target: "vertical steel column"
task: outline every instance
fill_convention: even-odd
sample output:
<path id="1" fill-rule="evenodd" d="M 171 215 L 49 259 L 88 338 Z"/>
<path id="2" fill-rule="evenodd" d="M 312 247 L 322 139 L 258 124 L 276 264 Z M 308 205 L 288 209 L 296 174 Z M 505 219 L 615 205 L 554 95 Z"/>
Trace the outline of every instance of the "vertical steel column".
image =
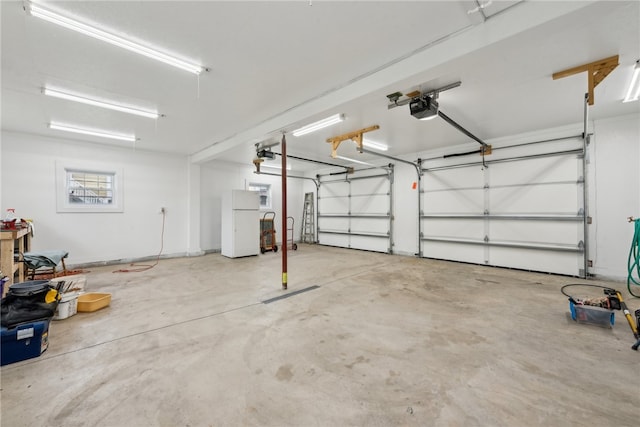
<path id="1" fill-rule="evenodd" d="M 287 172 L 286 165 L 287 161 L 286 148 L 286 138 L 283 132 L 281 147 L 282 182 L 281 180 L 282 194 L 282 242 L 281 246 L 282 260 L 282 289 L 286 290 L 288 286 L 287 267 L 287 192 Z"/>
<path id="2" fill-rule="evenodd" d="M 388 180 L 389 188 L 389 248 L 388 253 L 393 255 L 394 241 L 394 195 L 393 191 L 394 181 L 394 165 L 390 163 L 389 166 L 390 169 L 387 176 Z"/>
<path id="3" fill-rule="evenodd" d="M 588 188 L 587 165 L 588 161 L 587 157 L 588 153 L 588 112 L 589 94 L 585 92 L 584 107 L 584 116 L 583 139 L 583 158 L 582 160 L 583 166 L 583 240 L 584 270 L 583 278 L 588 278 L 588 265 L 589 261 L 588 240 Z"/>
<path id="4" fill-rule="evenodd" d="M 417 190 L 418 196 L 418 234 L 417 238 L 418 240 L 418 252 L 415 254 L 419 257 L 422 257 L 422 244 L 421 240 L 422 236 L 422 193 L 422 159 L 417 159 L 418 191 Z"/>

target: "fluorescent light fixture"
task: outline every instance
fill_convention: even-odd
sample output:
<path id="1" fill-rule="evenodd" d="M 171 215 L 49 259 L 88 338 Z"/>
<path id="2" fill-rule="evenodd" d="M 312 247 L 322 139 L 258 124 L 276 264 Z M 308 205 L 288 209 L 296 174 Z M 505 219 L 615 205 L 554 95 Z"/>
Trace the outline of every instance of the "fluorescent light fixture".
<path id="1" fill-rule="evenodd" d="M 315 131 L 332 125 L 344 121 L 344 114 L 337 114 L 310 124 L 295 130 L 291 133 L 296 137 L 310 133 Z"/>
<path id="2" fill-rule="evenodd" d="M 381 151 L 387 151 L 389 147 L 385 144 L 365 139 L 363 141 L 363 146 L 369 148 Z"/>
<path id="3" fill-rule="evenodd" d="M 204 70 L 203 66 L 190 63 L 155 50 L 141 45 L 112 34 L 75 20 L 61 15 L 32 2 L 28 2 L 28 12 L 33 16 L 66 28 L 111 44 L 145 56 L 198 75 Z"/>
<path id="4" fill-rule="evenodd" d="M 270 164 L 266 162 L 261 163 L 261 167 L 263 167 L 275 169 L 282 169 L 281 165 L 279 164 Z M 286 170 L 291 170 L 291 165 L 289 164 L 287 164 Z"/>
<path id="5" fill-rule="evenodd" d="M 336 158 L 350 162 L 360 164 L 370 166 L 374 166 L 370 163 L 358 160 L 343 156 L 337 155 Z"/>
<path id="6" fill-rule="evenodd" d="M 50 129 L 81 134 L 95 136 L 112 139 L 134 142 L 136 141 L 135 135 L 128 135 L 116 134 L 106 131 L 90 129 L 79 128 L 69 125 L 52 122 L 48 124 Z"/>
<path id="7" fill-rule="evenodd" d="M 111 103 L 76 95 L 45 87 L 43 90 L 43 94 L 49 96 L 81 103 L 85 104 L 132 114 L 154 119 L 156 119 L 160 116 L 157 112 L 147 111 L 139 109 Z"/>
<path id="8" fill-rule="evenodd" d="M 624 99 L 623 103 L 635 101 L 639 100 L 640 94 L 640 60 L 635 64 L 631 81 L 628 90 Z"/>

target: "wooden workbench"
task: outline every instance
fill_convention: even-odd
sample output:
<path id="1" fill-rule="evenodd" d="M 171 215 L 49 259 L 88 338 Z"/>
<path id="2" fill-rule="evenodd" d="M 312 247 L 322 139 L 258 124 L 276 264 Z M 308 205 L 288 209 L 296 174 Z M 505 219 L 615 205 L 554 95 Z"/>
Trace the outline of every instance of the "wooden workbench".
<path id="1" fill-rule="evenodd" d="M 31 242 L 31 235 L 29 227 L 12 230 L 0 230 L 0 271 L 10 279 L 5 285 L 4 289 L 5 293 L 10 285 L 14 283 L 14 279 L 17 275 L 17 283 L 25 280 L 25 266 L 23 262 L 14 262 L 14 248 L 17 248 L 20 254 L 30 250 Z"/>

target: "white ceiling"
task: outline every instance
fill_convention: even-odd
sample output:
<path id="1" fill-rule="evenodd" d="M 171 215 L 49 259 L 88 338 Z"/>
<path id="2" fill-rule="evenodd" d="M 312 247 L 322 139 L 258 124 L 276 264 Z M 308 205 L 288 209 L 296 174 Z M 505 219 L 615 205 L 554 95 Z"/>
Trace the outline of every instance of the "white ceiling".
<path id="1" fill-rule="evenodd" d="M 475 1 L 377 1 L 337 2 L 300 0 L 278 2 L 90 1 L 43 3 L 64 14 L 212 68 L 199 77 L 27 15 L 19 1 L 2 1 L 2 129 L 113 145 L 96 137 L 82 137 L 48 129 L 50 120 L 123 133 L 136 133 L 138 149 L 187 154 L 200 163 L 214 158 L 247 164 L 255 157 L 254 143 L 271 138 L 279 139 L 282 132 L 335 113 L 344 113 L 347 120 L 328 129 L 298 138 L 287 135 L 289 154 L 330 161 L 325 138 L 375 124 L 381 127 L 369 137 L 390 146 L 389 154 L 396 156 L 466 142 L 470 140 L 440 119 L 423 123 L 411 117 L 406 106 L 388 110 L 386 94 L 418 88 L 431 89 L 461 80 L 462 86 L 440 94 L 440 108 L 478 137 L 488 139 L 582 121 L 586 73 L 553 81 L 551 73 L 618 54 L 621 64 L 596 88 L 592 119 L 640 112 L 640 102 L 621 104 L 634 62 L 640 58 L 640 1 L 535 2 L 493 1 L 480 11 Z M 156 121 L 43 96 L 40 91 L 45 84 L 160 110 L 166 116 Z M 341 147 L 342 155 L 354 155 L 353 147 Z"/>

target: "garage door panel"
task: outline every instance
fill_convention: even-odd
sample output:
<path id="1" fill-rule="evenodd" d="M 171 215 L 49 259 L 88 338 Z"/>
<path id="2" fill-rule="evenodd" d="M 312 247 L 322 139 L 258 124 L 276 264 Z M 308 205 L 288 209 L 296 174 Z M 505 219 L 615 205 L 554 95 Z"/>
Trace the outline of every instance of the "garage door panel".
<path id="1" fill-rule="evenodd" d="M 536 271 L 549 272 L 574 276 L 582 267 L 582 253 L 576 252 L 544 251 L 532 249 L 502 248 L 496 247 L 491 247 L 491 265 Z"/>
<path id="2" fill-rule="evenodd" d="M 319 230 L 343 231 L 347 231 L 349 227 L 349 222 L 348 218 L 340 218 L 322 217 L 318 217 L 318 226 Z"/>
<path id="3" fill-rule="evenodd" d="M 364 196 L 351 198 L 351 214 L 388 214 L 390 207 L 389 196 L 385 194 L 383 195 L 377 195 L 365 197 Z"/>
<path id="4" fill-rule="evenodd" d="M 457 167 L 453 159 L 430 162 L 429 167 L 443 169 L 427 171 L 423 183 L 422 211 L 425 216 L 438 214 L 439 218 L 423 218 L 421 225 L 424 238 L 443 239 L 451 242 L 424 242 L 422 256 L 446 259 L 572 275 L 582 275 L 581 271 L 584 267 L 584 256 L 580 244 L 584 239 L 583 211 L 584 197 L 582 143 L 580 139 L 570 138 L 529 144 L 502 151 L 495 150 L 494 156 L 488 157 L 489 167 Z M 536 248 L 513 248 L 520 245 Z M 462 215 L 475 218 L 458 218 Z M 474 243 L 459 243 L 466 240 Z M 511 158 L 504 154 L 510 152 Z"/>
<path id="5" fill-rule="evenodd" d="M 528 214 L 541 213 L 572 214 L 577 215 L 579 210 L 578 206 L 581 199 L 576 184 L 559 184 L 552 187 L 546 186 L 531 186 L 500 188 L 494 188 L 490 189 L 489 200 L 489 211 L 494 214 L 511 213 L 530 213 Z"/>
<path id="6" fill-rule="evenodd" d="M 568 181 L 575 181 L 581 169 L 581 160 L 573 156 L 548 157 L 544 158 L 531 159 L 524 161 L 509 162 L 492 164 L 490 167 L 490 178 L 492 182 L 515 185 L 519 184 L 544 183 Z"/>
<path id="7" fill-rule="evenodd" d="M 378 252 L 385 252 L 385 253 L 389 251 L 389 243 L 388 239 L 383 238 L 360 236 L 351 236 L 351 248 L 360 249 Z"/>
<path id="8" fill-rule="evenodd" d="M 425 237 L 446 237 L 459 238 L 464 237 L 481 240 L 485 237 L 485 229 L 483 220 L 438 219 L 432 219 L 430 220 L 423 220 L 422 231 Z"/>
<path id="9" fill-rule="evenodd" d="M 380 218 L 380 219 L 352 218 L 350 222 L 351 223 L 350 228 L 352 232 L 361 233 L 373 233 L 388 234 L 389 230 L 389 220 Z"/>
<path id="10" fill-rule="evenodd" d="M 334 181 L 325 183 L 320 187 L 320 196 L 324 198 L 325 197 L 348 197 L 350 189 L 348 182 L 340 181 Z"/>
<path id="11" fill-rule="evenodd" d="M 484 189 L 470 189 L 468 190 L 446 191 L 431 192 L 425 193 L 422 207 L 425 214 L 432 213 L 480 213 L 484 212 Z"/>
<path id="12" fill-rule="evenodd" d="M 380 176 L 380 171 L 375 171 L 376 175 L 369 176 L 356 174 L 343 181 L 321 181 L 318 211 L 319 243 L 328 245 L 369 250 L 383 252 L 388 252 L 392 244 L 390 217 L 392 213 L 391 200 L 392 186 L 392 171 L 388 175 Z M 330 234 L 331 231 L 340 232 L 346 234 Z M 341 217 L 330 217 L 337 214 Z"/>
<path id="13" fill-rule="evenodd" d="M 385 177 L 373 177 L 373 178 L 353 180 L 351 182 L 351 194 L 355 196 L 362 195 L 367 195 L 374 194 L 383 193 L 385 194 L 389 192 L 389 180 Z"/>
<path id="14" fill-rule="evenodd" d="M 582 223 L 574 222 L 569 223 L 549 221 L 542 224 L 538 221 L 516 220 L 496 220 L 491 222 L 490 227 L 490 232 L 491 240 L 506 241 L 514 241 L 538 243 L 544 243 L 551 242 L 563 245 L 578 245 L 582 235 Z"/>
<path id="15" fill-rule="evenodd" d="M 426 173 L 424 176 L 424 183 L 425 187 L 431 190 L 437 190 L 457 188 L 461 188 L 478 187 L 484 180 L 483 174 L 481 169 L 477 167 L 470 167 L 466 168 L 444 170 L 440 170 Z"/>
<path id="16" fill-rule="evenodd" d="M 338 197 L 324 198 L 324 197 L 319 199 L 320 206 L 319 213 L 322 214 L 347 214 L 349 210 L 349 199 L 346 197 Z"/>
<path id="17" fill-rule="evenodd" d="M 319 233 L 319 243 L 323 245 L 343 247 L 349 247 L 349 236 L 345 235 L 331 234 Z"/>
<path id="18" fill-rule="evenodd" d="M 422 241 L 422 252 L 424 257 L 474 263 L 479 264 L 484 264 L 484 247 L 480 245 L 457 243 L 426 241 Z"/>

